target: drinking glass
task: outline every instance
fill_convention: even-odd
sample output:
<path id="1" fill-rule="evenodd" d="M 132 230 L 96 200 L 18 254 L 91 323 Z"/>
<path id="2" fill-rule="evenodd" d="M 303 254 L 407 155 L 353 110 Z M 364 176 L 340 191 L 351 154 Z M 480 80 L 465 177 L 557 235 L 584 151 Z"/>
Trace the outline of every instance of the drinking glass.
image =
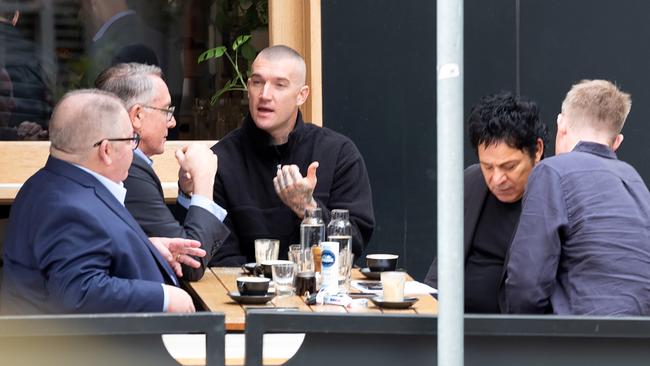
<path id="1" fill-rule="evenodd" d="M 275 284 L 276 295 L 281 296 L 292 295 L 294 291 L 294 279 L 296 271 L 295 263 L 290 262 L 288 263 L 278 263 L 272 265 L 272 274 L 273 280 Z"/>
<path id="2" fill-rule="evenodd" d="M 301 244 L 293 244 L 289 246 L 288 255 L 288 260 L 289 260 L 299 265 L 302 260 L 302 248 Z"/>
<path id="3" fill-rule="evenodd" d="M 406 278 L 406 272 L 390 271 L 387 272 L 381 272 L 381 280 L 383 292 L 383 300 L 385 301 L 400 302 L 404 300 L 404 289 Z"/>
<path id="4" fill-rule="evenodd" d="M 263 262 L 269 260 L 278 260 L 280 241 L 275 239 L 257 239 L 254 241 L 255 247 L 255 256 L 256 262 L 259 266 Z"/>
<path id="5" fill-rule="evenodd" d="M 311 294 L 315 294 L 317 291 L 317 282 L 316 273 L 312 271 L 299 271 L 296 275 L 294 283 L 295 285 L 295 291 L 298 296 L 304 296 L 308 293 Z"/>
<path id="6" fill-rule="evenodd" d="M 313 255 L 311 249 L 303 249 L 301 244 L 295 244 L 289 246 L 288 259 L 296 264 L 296 272 L 307 271 L 314 271 L 314 266 Z"/>
<path id="7" fill-rule="evenodd" d="M 351 270 L 353 265 L 354 259 L 354 255 L 350 250 L 344 249 L 339 252 L 339 287 L 340 291 L 344 292 L 348 292 L 350 288 L 351 274 Z"/>

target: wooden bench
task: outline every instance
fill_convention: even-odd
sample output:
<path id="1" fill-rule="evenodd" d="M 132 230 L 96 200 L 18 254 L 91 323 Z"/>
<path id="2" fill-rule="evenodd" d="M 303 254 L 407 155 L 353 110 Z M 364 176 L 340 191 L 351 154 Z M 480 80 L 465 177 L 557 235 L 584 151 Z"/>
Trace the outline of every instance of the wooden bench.
<path id="1" fill-rule="evenodd" d="M 24 182 L 39 169 L 45 165 L 49 152 L 49 141 L 17 142 L 10 142 L 0 142 L 0 204 L 9 205 L 13 202 L 17 193 Z M 211 147 L 217 141 L 166 141 L 164 153 L 153 157 L 154 163 L 153 167 L 161 181 L 166 202 L 172 203 L 176 200 L 177 194 L 178 164 L 174 155 L 176 149 L 193 142 L 206 144 Z"/>

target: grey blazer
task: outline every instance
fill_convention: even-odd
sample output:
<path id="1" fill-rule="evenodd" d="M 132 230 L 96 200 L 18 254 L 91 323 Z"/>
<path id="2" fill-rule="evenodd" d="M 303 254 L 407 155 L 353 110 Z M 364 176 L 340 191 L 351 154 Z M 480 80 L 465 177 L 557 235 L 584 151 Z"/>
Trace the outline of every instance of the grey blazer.
<path id="1" fill-rule="evenodd" d="M 464 256 L 466 261 L 470 246 L 483 205 L 489 191 L 481 171 L 479 164 L 474 164 L 464 170 Z M 437 256 L 433 261 L 425 278 L 424 282 L 434 288 L 438 288 Z"/>
<path id="2" fill-rule="evenodd" d="M 127 192 L 125 200 L 125 206 L 137 221 L 148 236 L 171 237 L 178 237 L 192 239 L 201 242 L 201 246 L 207 253 L 205 257 L 201 258 L 201 267 L 196 269 L 183 265 L 183 280 L 196 281 L 201 279 L 211 259 L 218 251 L 230 232 L 226 226 L 208 211 L 196 206 L 190 206 L 189 210 L 185 210 L 181 205 L 175 205 L 173 213 L 165 202 L 161 182 L 151 166 L 135 153 L 127 178 L 124 182 Z"/>

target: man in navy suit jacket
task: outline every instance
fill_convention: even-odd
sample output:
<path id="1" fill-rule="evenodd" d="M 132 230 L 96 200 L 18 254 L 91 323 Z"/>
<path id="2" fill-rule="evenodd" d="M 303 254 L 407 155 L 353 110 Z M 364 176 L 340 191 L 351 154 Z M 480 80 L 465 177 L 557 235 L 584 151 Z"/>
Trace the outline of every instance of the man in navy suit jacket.
<path id="1" fill-rule="evenodd" d="M 4 313 L 70 313 L 167 311 L 172 312 L 194 312 L 191 297 L 179 287 L 174 271 L 180 272 L 180 262 L 202 252 L 197 242 L 184 239 L 149 239 L 123 205 L 125 191 L 121 182 L 126 178 L 139 137 L 134 133 L 123 103 L 111 94 L 94 90 L 82 90 L 66 94 L 55 108 L 50 125 L 50 156 L 45 166 L 27 181 L 18 194 L 11 211 L 5 246 L 5 268 L 0 304 Z"/>

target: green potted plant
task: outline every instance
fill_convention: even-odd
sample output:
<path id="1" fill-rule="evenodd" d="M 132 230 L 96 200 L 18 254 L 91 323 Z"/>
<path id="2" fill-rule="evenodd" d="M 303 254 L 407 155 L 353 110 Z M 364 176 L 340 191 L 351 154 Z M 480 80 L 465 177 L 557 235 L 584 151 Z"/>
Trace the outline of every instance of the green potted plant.
<path id="1" fill-rule="evenodd" d="M 258 52 L 253 45 L 253 34 L 257 29 L 262 29 L 268 25 L 268 0 L 215 0 L 214 4 L 216 11 L 213 25 L 218 29 L 222 45 L 206 50 L 199 55 L 197 63 L 201 64 L 207 61 L 221 59 L 223 63 L 215 77 L 215 88 L 208 106 L 204 108 L 212 125 L 209 129 L 213 131 L 211 138 L 220 138 L 239 125 L 248 110 L 247 89 L 247 78 L 249 77 L 252 63 Z M 213 112 L 214 118 L 209 117 Z"/>
<path id="2" fill-rule="evenodd" d="M 213 106 L 225 92 L 236 91 L 247 92 L 247 84 L 245 79 L 250 72 L 250 66 L 256 55 L 257 51 L 250 44 L 251 34 L 237 36 L 230 49 L 223 45 L 207 50 L 200 55 L 197 62 L 200 63 L 212 59 L 217 59 L 226 56 L 233 71 L 233 75 L 231 79 L 226 82 L 223 87 L 217 90 L 210 100 Z M 245 76 L 241 71 L 239 63 L 239 57 L 240 51 L 242 56 L 247 62 L 247 71 Z"/>

